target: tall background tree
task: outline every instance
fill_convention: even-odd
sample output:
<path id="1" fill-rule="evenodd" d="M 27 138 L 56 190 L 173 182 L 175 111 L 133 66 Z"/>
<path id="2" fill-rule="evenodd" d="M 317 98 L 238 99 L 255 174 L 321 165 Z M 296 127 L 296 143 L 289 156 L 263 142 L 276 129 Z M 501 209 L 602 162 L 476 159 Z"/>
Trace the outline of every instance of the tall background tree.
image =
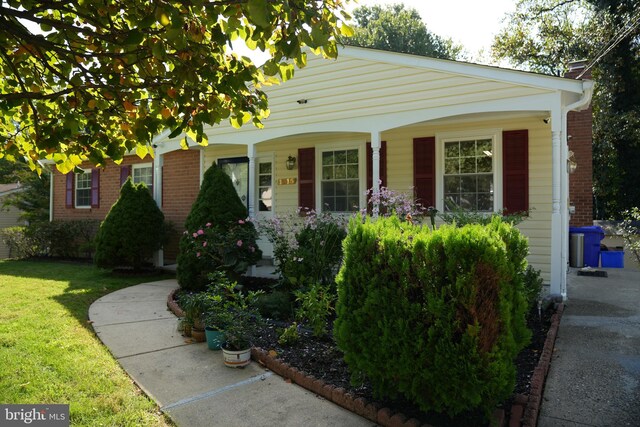
<path id="1" fill-rule="evenodd" d="M 174 137 L 184 133 L 199 143 L 206 144 L 205 127 L 229 120 L 236 128 L 247 122 L 262 127 L 261 120 L 269 115 L 267 98 L 261 87 L 293 77 L 294 65 L 304 66 L 306 62 L 305 46 L 311 47 L 315 53 L 330 57 L 337 56 L 336 36 L 351 34 L 351 29 L 342 22 L 350 17 L 343 10 L 343 0 L 201 0 L 186 2 L 171 0 L 84 0 L 68 2 L 6 0 L 0 3 L 0 116 L 0 156 L 11 160 L 25 157 L 32 167 L 39 170 L 38 159 L 52 159 L 61 172 L 68 172 L 87 159 L 98 166 L 108 157 L 118 161 L 131 149 L 143 156 L 152 150 L 151 139 L 167 128 Z M 270 54 L 267 62 L 259 69 L 249 59 L 229 53 L 228 44 L 241 40 L 251 49 L 260 49 Z"/>
<path id="2" fill-rule="evenodd" d="M 354 35 L 342 41 L 347 44 L 357 46 L 373 48 L 390 51 L 414 54 L 444 59 L 456 59 L 461 53 L 462 47 L 454 44 L 451 39 L 444 38 L 434 34 L 428 30 L 420 15 L 416 9 L 406 7 L 402 4 L 381 6 L 377 5 L 359 7 L 353 11 L 354 24 Z"/>
<path id="3" fill-rule="evenodd" d="M 5 197 L 3 203 L 0 207 L 13 206 L 21 211 L 20 220 L 28 221 L 30 223 L 49 221 L 49 175 L 45 174 L 39 175 L 30 169 L 25 162 L 11 162 L 5 159 L 0 159 L 0 184 L 16 183 L 20 183 L 22 190 L 11 194 Z"/>
<path id="4" fill-rule="evenodd" d="M 507 59 L 515 65 L 528 70 L 556 74 L 564 72 L 571 61 L 585 59 L 593 63 L 592 72 L 596 86 L 593 99 L 594 124 L 593 131 L 593 152 L 594 216 L 599 219 L 617 218 L 623 210 L 640 205 L 640 187 L 634 183 L 640 182 L 640 77 L 640 4 L 635 0 L 519 0 L 515 12 L 506 17 L 506 25 L 494 39 L 493 54 L 496 59 Z"/>

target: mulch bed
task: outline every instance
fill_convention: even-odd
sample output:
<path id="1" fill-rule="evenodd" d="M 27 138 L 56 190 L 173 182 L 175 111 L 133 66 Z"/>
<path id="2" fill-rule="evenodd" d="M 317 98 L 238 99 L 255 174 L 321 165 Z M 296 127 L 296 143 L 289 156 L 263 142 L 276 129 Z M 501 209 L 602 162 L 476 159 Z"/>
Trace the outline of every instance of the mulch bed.
<path id="1" fill-rule="evenodd" d="M 360 387 L 351 386 L 349 370 L 340 352 L 330 335 L 321 339 L 313 336 L 310 331 L 300 330 L 300 340 L 293 346 L 283 346 L 277 343 L 283 325 L 269 324 L 255 340 L 254 344 L 307 376 L 311 376 L 337 388 L 342 388 L 356 399 L 361 397 L 381 408 L 389 408 L 392 413 L 401 413 L 406 416 L 434 426 L 478 426 L 489 425 L 479 411 L 463 413 L 454 418 L 450 418 L 446 415 L 435 413 L 425 413 L 405 399 L 389 400 L 381 400 L 374 397 L 371 385 L 366 382 Z M 530 315 L 528 325 L 533 334 L 531 344 L 521 352 L 516 361 L 517 369 L 517 381 L 514 395 L 527 395 L 531 387 L 531 379 L 542 353 L 553 310 L 547 310 L 539 316 L 536 308 Z M 511 400 L 503 403 L 503 408 L 507 410 L 511 407 Z"/>
<path id="2" fill-rule="evenodd" d="M 365 382 L 362 386 L 355 387 L 351 385 L 349 371 L 340 351 L 330 335 L 323 338 L 314 337 L 309 330 L 300 329 L 300 340 L 293 346 L 282 346 L 277 342 L 282 330 L 289 323 L 273 321 L 269 323 L 253 341 L 258 350 L 254 352 L 254 358 L 262 362 L 275 362 L 267 366 L 284 376 L 292 376 L 279 371 L 291 367 L 295 373 L 303 375 L 307 378 L 339 390 L 357 402 L 369 402 L 371 407 L 389 409 L 389 414 L 401 414 L 403 419 L 411 419 L 417 425 L 430 425 L 435 427 L 466 426 L 484 426 L 489 425 L 480 412 L 466 412 L 452 419 L 445 414 L 423 412 L 412 403 L 402 399 L 393 400 L 375 399 L 370 384 Z M 516 384 L 512 398 L 504 402 L 496 412 L 498 425 L 502 425 L 506 422 L 512 425 L 535 425 L 539 408 L 544 378 L 548 372 L 555 334 L 548 334 L 552 322 L 557 326 L 562 310 L 558 313 L 552 307 L 540 313 L 535 308 L 528 316 L 528 326 L 532 333 L 531 343 L 519 355 L 516 360 Z M 178 316 L 183 315 L 174 298 L 175 291 L 169 295 L 168 304 L 171 310 Z M 378 424 L 393 425 L 385 422 Z"/>

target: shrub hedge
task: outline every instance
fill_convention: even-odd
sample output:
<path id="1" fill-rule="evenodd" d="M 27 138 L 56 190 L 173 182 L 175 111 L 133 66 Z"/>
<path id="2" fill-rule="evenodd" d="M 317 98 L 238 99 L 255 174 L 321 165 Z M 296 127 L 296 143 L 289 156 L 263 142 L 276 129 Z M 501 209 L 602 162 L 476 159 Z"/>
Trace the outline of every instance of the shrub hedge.
<path id="1" fill-rule="evenodd" d="M 526 267 L 527 242 L 517 229 L 495 217 L 488 226 L 470 225 L 461 228 L 445 225 L 435 231 L 393 218 L 371 221 L 358 218 L 351 221 L 344 245 L 344 260 L 337 278 L 338 289 L 337 316 L 334 326 L 335 339 L 343 351 L 355 385 L 365 377 L 370 381 L 377 396 L 394 398 L 401 394 L 426 411 L 447 412 L 450 416 L 478 407 L 488 413 L 511 393 L 515 385 L 515 357 L 531 338 L 525 320 L 526 303 L 523 294 L 522 272 Z"/>
<path id="2" fill-rule="evenodd" d="M 46 256 L 69 258 L 91 259 L 94 248 L 94 239 L 100 224 L 98 220 L 72 220 L 70 221 L 35 222 L 27 226 L 11 227 L 0 231 L 0 237 L 9 247 L 11 257 L 18 258 L 23 257 Z"/>

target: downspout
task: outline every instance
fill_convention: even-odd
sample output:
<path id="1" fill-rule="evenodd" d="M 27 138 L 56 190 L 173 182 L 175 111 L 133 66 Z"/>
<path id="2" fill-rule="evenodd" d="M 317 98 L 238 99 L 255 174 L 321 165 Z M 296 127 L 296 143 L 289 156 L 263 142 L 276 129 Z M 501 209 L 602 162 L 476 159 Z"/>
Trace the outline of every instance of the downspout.
<path id="1" fill-rule="evenodd" d="M 53 209 L 54 205 L 53 201 L 54 189 L 54 173 L 53 169 L 50 169 L 49 172 L 50 181 L 49 196 L 49 221 L 52 222 L 53 220 Z"/>
<path id="2" fill-rule="evenodd" d="M 564 271 L 561 282 L 560 293 L 563 299 L 567 298 L 567 273 L 568 265 L 569 231 L 569 215 L 568 211 L 569 207 L 569 176 L 567 168 L 569 135 L 567 129 L 568 113 L 571 111 L 580 111 L 588 107 L 592 99 L 594 84 L 592 80 L 583 80 L 583 92 L 581 98 L 577 101 L 562 108 L 562 134 L 564 137 L 564 141 L 561 152 L 561 163 L 564 169 L 562 176 L 562 191 L 561 202 L 562 228 L 562 263 Z"/>

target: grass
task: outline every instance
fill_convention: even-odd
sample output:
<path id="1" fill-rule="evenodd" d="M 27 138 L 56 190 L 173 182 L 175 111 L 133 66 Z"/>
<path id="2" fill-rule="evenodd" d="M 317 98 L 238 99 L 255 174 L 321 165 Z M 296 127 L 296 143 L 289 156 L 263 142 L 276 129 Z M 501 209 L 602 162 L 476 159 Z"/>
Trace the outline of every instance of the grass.
<path id="1" fill-rule="evenodd" d="M 75 426 L 162 426 L 171 424 L 160 412 L 156 404 L 140 391 L 94 334 L 87 318 L 89 305 L 105 294 L 139 283 L 152 281 L 168 277 L 116 277 L 107 272 L 86 264 L 39 261 L 11 261 L 0 261 L 0 368 L 0 403 L 70 404 L 71 424 Z"/>

